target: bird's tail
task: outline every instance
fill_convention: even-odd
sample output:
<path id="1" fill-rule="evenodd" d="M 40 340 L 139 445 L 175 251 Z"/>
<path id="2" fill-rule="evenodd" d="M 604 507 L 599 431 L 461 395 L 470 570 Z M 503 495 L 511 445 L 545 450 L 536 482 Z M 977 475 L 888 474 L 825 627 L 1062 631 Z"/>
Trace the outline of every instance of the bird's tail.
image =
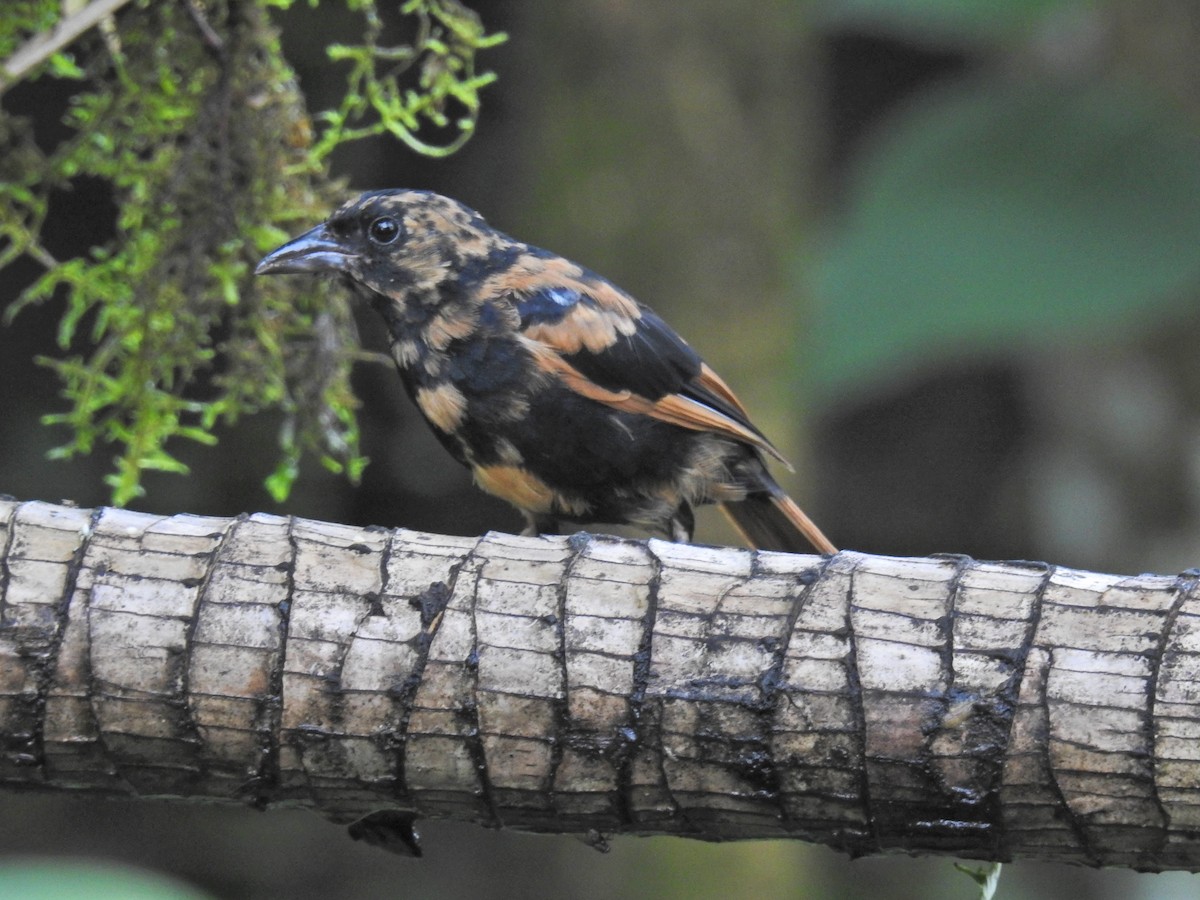
<path id="1" fill-rule="evenodd" d="M 769 476 L 763 489 L 750 494 L 742 501 L 721 503 L 721 508 L 744 539 L 753 546 L 761 549 L 800 553 L 815 549 L 822 554 L 836 554 L 837 549 L 800 507 Z"/>

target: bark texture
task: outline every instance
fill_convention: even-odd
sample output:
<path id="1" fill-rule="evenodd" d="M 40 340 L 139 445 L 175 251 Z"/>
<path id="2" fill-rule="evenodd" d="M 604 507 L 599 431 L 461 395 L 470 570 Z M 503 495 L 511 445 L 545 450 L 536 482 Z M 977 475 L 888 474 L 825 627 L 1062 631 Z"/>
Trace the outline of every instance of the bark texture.
<path id="1" fill-rule="evenodd" d="M 1200 609 L 1196 575 L 1122 577 L 1028 563 L 989 563 L 960 558 L 897 559 L 846 552 L 827 558 L 583 536 L 529 539 L 493 533 L 477 539 L 353 527 L 263 514 L 220 519 L 0 501 L 0 786 L 312 807 L 373 839 L 390 830 L 411 844 L 406 825 L 416 817 L 454 817 L 490 826 L 563 833 L 669 833 L 714 840 L 792 836 L 861 854 L 892 850 L 997 859 L 1026 858 L 1149 869 L 1200 868 Z"/>

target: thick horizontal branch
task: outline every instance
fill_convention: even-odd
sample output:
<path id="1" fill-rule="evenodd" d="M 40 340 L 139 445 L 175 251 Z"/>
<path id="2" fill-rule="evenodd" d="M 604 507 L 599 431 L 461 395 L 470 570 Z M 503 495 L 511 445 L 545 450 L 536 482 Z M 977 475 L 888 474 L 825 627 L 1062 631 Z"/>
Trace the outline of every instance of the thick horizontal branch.
<path id="1" fill-rule="evenodd" d="M 1200 868 L 1200 637 L 1197 575 L 1121 577 L 1027 563 L 999 564 L 960 558 L 896 559 L 845 552 L 826 558 L 591 537 L 527 539 L 497 534 L 468 539 L 257 515 L 228 519 L 159 516 L 0 501 L 0 784 L 8 787 L 310 806 L 341 822 L 367 817 L 368 834 L 431 815 L 546 832 L 676 834 L 715 840 L 791 836 L 862 854 L 898 849 L 993 859 L 1030 858 L 1153 869 Z"/>

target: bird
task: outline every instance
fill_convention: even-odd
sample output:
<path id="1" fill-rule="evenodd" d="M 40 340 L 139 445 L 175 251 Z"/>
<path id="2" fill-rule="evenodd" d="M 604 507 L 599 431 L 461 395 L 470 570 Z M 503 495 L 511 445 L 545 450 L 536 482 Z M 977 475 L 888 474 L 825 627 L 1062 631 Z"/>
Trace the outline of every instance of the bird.
<path id="1" fill-rule="evenodd" d="M 457 200 L 426 190 L 396 189 L 367 192 L 343 204 L 320 224 L 269 253 L 256 265 L 255 274 L 332 274 L 380 314 L 389 332 L 391 355 L 406 390 L 445 449 L 472 472 L 477 486 L 515 506 L 524 516 L 526 535 L 559 534 L 565 528 L 602 524 L 627 524 L 681 543 L 693 541 L 695 506 L 717 503 L 747 543 L 757 549 L 832 554 L 838 550 L 769 473 L 766 460 L 787 461 L 755 425 L 733 391 L 683 338 L 650 308 L 589 268 L 493 229 L 480 214 Z"/>

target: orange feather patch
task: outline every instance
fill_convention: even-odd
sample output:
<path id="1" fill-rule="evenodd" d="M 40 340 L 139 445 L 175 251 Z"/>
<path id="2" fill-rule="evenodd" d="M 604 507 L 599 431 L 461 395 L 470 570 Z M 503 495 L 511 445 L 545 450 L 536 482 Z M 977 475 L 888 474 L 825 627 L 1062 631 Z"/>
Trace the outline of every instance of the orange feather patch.
<path id="1" fill-rule="evenodd" d="M 748 412 L 744 407 L 728 385 L 706 363 L 702 363 L 700 373 L 695 379 L 697 385 L 707 390 L 712 394 L 724 401 L 748 420 L 749 416 Z"/>
<path id="2" fill-rule="evenodd" d="M 473 469 L 475 481 L 485 491 L 509 502 L 521 509 L 537 513 L 549 512 L 553 504 L 554 492 L 549 486 L 525 469 L 509 465 L 495 465 L 491 466 L 478 466 Z"/>
<path id="3" fill-rule="evenodd" d="M 498 464 L 487 466 L 474 466 L 473 472 L 476 483 L 484 490 L 512 504 L 520 509 L 533 513 L 548 513 L 581 516 L 587 512 L 586 504 L 563 496 L 525 468 L 515 465 Z"/>
<path id="4" fill-rule="evenodd" d="M 585 278 L 581 267 L 565 259 L 557 258 L 544 258 L 528 255 L 517 264 L 487 279 L 480 284 L 479 297 L 492 297 L 507 294 L 529 295 L 544 289 L 561 289 L 574 290 L 593 299 L 599 308 L 623 319 L 639 320 L 642 316 L 637 302 L 607 281 Z"/>
<path id="5" fill-rule="evenodd" d="M 424 387 L 417 390 L 415 394 L 416 403 L 432 425 L 444 433 L 451 434 L 460 426 L 466 413 L 467 401 L 464 395 L 450 383 L 445 382 L 432 387 Z"/>
<path id="6" fill-rule="evenodd" d="M 734 419 L 700 402 L 679 394 L 670 394 L 654 402 L 629 390 L 613 391 L 597 385 L 560 357 L 555 349 L 524 337 L 523 343 L 533 356 L 536 365 L 545 372 L 555 375 L 570 389 L 581 395 L 623 411 L 645 415 L 658 420 L 692 430 L 720 434 L 751 445 L 785 463 L 786 461 L 774 446 L 763 437 Z"/>
<path id="7" fill-rule="evenodd" d="M 465 339 L 473 334 L 477 325 L 478 314 L 471 308 L 454 307 L 454 309 L 441 313 L 430 322 L 426 329 L 426 338 L 430 347 L 436 350 L 445 350 L 453 341 Z"/>
<path id="8" fill-rule="evenodd" d="M 596 306 L 577 304 L 557 322 L 538 323 L 531 326 L 525 332 L 529 338 L 548 344 L 563 353 L 572 354 L 586 350 L 593 353 L 600 353 L 612 347 L 617 341 L 619 335 L 630 336 L 637 330 L 636 321 L 619 312 Z"/>

